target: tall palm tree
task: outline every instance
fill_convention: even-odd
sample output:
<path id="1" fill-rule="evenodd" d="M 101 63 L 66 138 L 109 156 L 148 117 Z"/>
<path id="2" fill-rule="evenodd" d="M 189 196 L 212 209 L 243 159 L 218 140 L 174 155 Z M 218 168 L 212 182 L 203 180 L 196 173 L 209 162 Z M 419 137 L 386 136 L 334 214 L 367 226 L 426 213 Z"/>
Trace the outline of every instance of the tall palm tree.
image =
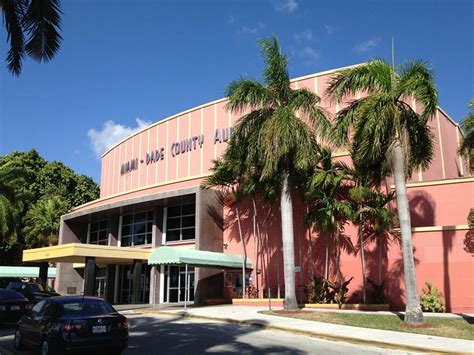
<path id="1" fill-rule="evenodd" d="M 27 213 L 25 217 L 25 226 L 24 230 L 25 234 L 25 240 L 26 246 L 31 248 L 49 246 L 57 243 L 59 233 L 60 221 L 60 217 L 68 211 L 67 204 L 60 196 L 54 196 L 50 198 L 39 200 Z"/>
<path id="2" fill-rule="evenodd" d="M 8 69 L 14 74 L 18 76 L 21 72 L 22 64 L 25 54 L 31 57 L 38 62 L 44 61 L 48 61 L 54 57 L 59 48 L 62 38 L 60 34 L 61 13 L 59 0 L 0 0 L 0 7 L 2 11 L 7 37 L 10 47 L 6 60 Z"/>
<path id="3" fill-rule="evenodd" d="M 474 99 L 471 99 L 469 103 L 470 112 L 468 114 L 463 120 L 461 125 L 464 131 L 464 136 L 462 140 L 461 144 L 459 148 L 459 153 L 465 157 L 469 160 L 469 166 L 471 170 L 474 170 Z"/>
<path id="4" fill-rule="evenodd" d="M 427 123 L 437 108 L 438 97 L 431 69 L 422 61 L 407 62 L 396 69 L 382 60 L 374 60 L 359 66 L 343 70 L 334 75 L 326 93 L 337 102 L 341 102 L 347 94 L 356 97 L 357 93 L 367 93 L 367 96 L 354 100 L 344 109 L 338 113 L 335 122 L 335 132 L 334 137 L 337 143 L 342 144 L 352 141 L 352 158 L 357 166 L 372 166 L 384 161 L 390 164 L 395 181 L 397 204 L 402 240 L 406 297 L 406 307 L 405 324 L 423 324 L 424 320 L 417 291 L 411 232 L 410 214 L 406 189 L 406 179 L 415 167 L 427 168 L 431 162 L 433 149 L 433 138 Z M 413 97 L 422 104 L 423 110 L 421 115 L 414 111 L 403 99 Z"/>
<path id="5" fill-rule="evenodd" d="M 252 80 L 242 79 L 232 82 L 227 89 L 228 100 L 227 109 L 234 113 L 243 115 L 239 120 L 228 143 L 228 149 L 240 147 L 246 150 L 245 158 L 241 163 L 245 170 L 257 175 L 261 181 L 275 179 L 279 182 L 282 231 L 285 289 L 284 309 L 289 310 L 298 309 L 295 290 L 293 212 L 292 201 L 293 180 L 295 173 L 305 170 L 314 165 L 317 156 L 318 146 L 316 135 L 325 136 L 329 129 L 330 125 L 323 110 L 318 105 L 321 99 L 308 89 L 292 89 L 290 85 L 287 57 L 281 54 L 277 38 L 259 41 L 266 67 L 263 73 L 264 83 Z"/>

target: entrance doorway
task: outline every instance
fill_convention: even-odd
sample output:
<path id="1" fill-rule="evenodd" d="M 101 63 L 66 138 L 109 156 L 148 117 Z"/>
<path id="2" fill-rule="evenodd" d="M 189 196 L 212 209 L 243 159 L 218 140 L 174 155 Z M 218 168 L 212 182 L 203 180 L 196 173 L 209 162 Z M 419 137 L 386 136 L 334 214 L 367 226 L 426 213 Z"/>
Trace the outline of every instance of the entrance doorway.
<path id="1" fill-rule="evenodd" d="M 95 280 L 95 284 L 96 296 L 100 298 L 105 298 L 106 279 L 105 277 L 97 277 Z"/>
<path id="2" fill-rule="evenodd" d="M 119 293 L 118 302 L 121 304 L 131 304 L 133 295 L 133 284 L 132 280 L 133 274 L 133 265 L 119 265 Z M 150 283 L 150 273 L 151 267 L 147 265 L 143 265 L 142 270 L 141 278 L 140 303 L 149 303 Z"/>
<path id="3" fill-rule="evenodd" d="M 194 302 L 194 282 L 195 278 L 194 267 L 188 267 L 187 278 L 187 290 L 185 289 L 186 285 L 186 271 L 184 266 L 165 266 L 165 272 L 164 303 L 182 303 L 186 301 L 190 302 Z"/>

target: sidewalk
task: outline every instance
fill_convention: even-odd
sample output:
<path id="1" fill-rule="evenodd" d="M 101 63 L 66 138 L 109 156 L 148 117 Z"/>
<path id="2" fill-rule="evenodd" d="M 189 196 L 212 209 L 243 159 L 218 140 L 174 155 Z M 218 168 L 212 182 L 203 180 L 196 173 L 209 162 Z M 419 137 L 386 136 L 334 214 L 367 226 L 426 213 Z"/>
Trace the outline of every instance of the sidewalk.
<path id="1" fill-rule="evenodd" d="M 185 312 L 183 308 L 161 309 L 154 309 L 148 308 L 135 311 L 142 313 L 152 313 L 172 316 L 191 317 L 250 325 L 308 335 L 333 340 L 354 343 L 363 345 L 418 352 L 457 353 L 474 353 L 474 341 L 392 331 L 364 328 L 311 321 L 261 314 L 257 312 L 269 309 L 265 307 L 251 307 L 224 305 L 222 306 L 196 307 L 188 308 Z"/>

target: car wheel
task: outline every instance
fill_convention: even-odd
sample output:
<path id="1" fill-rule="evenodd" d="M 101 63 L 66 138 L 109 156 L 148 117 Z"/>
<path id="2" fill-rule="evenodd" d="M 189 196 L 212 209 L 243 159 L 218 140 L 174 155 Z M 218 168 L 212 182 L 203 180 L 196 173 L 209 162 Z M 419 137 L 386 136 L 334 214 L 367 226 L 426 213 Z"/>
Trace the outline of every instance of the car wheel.
<path id="1" fill-rule="evenodd" d="M 17 350 L 22 350 L 24 347 L 23 342 L 22 344 L 21 334 L 20 330 L 17 328 L 15 332 L 14 339 L 14 348 Z"/>

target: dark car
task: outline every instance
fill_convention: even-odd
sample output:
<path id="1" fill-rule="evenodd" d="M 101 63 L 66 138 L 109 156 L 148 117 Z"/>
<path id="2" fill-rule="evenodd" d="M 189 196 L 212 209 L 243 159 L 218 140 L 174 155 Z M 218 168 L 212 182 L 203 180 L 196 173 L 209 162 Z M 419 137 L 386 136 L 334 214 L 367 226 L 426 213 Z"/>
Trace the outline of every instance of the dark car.
<path id="1" fill-rule="evenodd" d="M 59 294 L 53 289 L 47 285 L 41 283 L 33 282 L 29 282 L 13 281 L 15 282 L 10 282 L 6 289 L 16 291 L 22 294 L 32 302 L 36 303 L 41 300 L 47 298 L 54 296 L 59 296 Z"/>
<path id="2" fill-rule="evenodd" d="M 72 296 L 51 297 L 38 302 L 31 311 L 20 319 L 15 332 L 14 343 L 15 348 L 19 349 L 28 346 L 41 349 L 41 355 L 54 354 L 62 354 L 70 352 L 75 352 L 83 354 L 87 352 L 95 353 L 100 352 L 120 354 L 128 345 L 128 323 L 127 318 L 117 312 L 110 303 L 102 299 L 94 297 Z"/>
<path id="3" fill-rule="evenodd" d="M 33 305 L 29 301 L 29 300 L 20 293 L 15 291 L 11 290 L 0 289 L 0 323 L 17 322 L 23 314 L 31 309 Z"/>

